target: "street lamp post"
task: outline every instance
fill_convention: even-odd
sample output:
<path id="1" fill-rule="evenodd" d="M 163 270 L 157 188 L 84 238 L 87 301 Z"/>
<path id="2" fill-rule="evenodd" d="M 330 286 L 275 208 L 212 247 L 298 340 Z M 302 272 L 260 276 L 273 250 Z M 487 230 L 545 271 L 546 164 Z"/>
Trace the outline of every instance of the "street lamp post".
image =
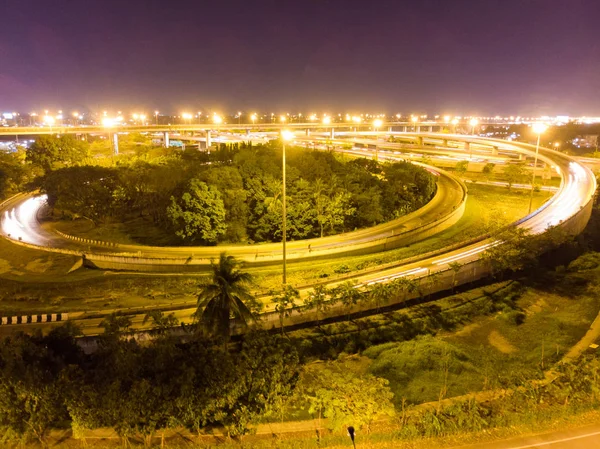
<path id="1" fill-rule="evenodd" d="M 377 133 L 378 129 L 382 126 L 383 123 L 381 119 L 375 119 L 373 123 L 374 128 L 376 132 L 375 137 L 376 142 L 375 145 L 375 161 L 378 162 L 378 147 L 377 143 L 378 137 Z"/>
<path id="2" fill-rule="evenodd" d="M 476 118 L 472 118 L 469 123 L 471 126 L 472 127 L 471 134 L 475 135 L 475 129 L 479 122 Z"/>
<path id="3" fill-rule="evenodd" d="M 157 110 L 154 111 L 155 119 L 155 124 L 158 125 L 158 117 L 159 111 Z"/>
<path id="4" fill-rule="evenodd" d="M 412 115 L 411 120 L 413 123 L 413 132 L 417 132 L 417 123 L 419 119 L 418 116 L 413 116 Z"/>
<path id="5" fill-rule="evenodd" d="M 282 216 L 282 231 L 283 269 L 282 282 L 284 286 L 287 284 L 287 279 L 286 240 L 286 225 L 287 227 L 286 203 L 286 141 L 290 141 L 294 138 L 294 134 L 290 131 L 284 129 L 281 134 L 283 144 L 282 145 Z"/>
<path id="6" fill-rule="evenodd" d="M 451 122 L 453 126 L 452 129 L 452 133 L 455 134 L 456 134 L 456 128 L 459 122 L 459 120 L 455 118 L 451 121 Z"/>
<path id="7" fill-rule="evenodd" d="M 528 214 L 531 213 L 534 188 L 535 179 L 537 164 L 541 134 L 547 129 L 546 125 L 541 123 L 537 123 L 532 126 L 533 132 L 537 134 L 537 139 L 535 155 L 532 176 L 530 194 L 530 198 L 529 205 Z"/>

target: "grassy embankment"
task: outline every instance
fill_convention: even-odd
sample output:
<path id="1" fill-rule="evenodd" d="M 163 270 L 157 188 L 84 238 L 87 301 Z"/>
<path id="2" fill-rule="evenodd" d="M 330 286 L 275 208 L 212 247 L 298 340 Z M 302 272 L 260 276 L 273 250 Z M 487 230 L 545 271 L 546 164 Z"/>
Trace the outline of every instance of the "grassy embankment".
<path id="1" fill-rule="evenodd" d="M 17 248 L 7 241 L 0 241 L 0 265 L 4 279 L 0 285 L 0 312 L 5 313 L 96 310 L 101 309 L 135 307 L 193 300 L 198 276 L 179 276 L 124 274 L 111 273 L 99 278 L 100 272 L 87 270 L 65 275 L 77 258 L 50 253 L 44 254 L 25 248 Z M 288 267 L 289 282 L 295 286 L 333 277 L 339 274 L 372 267 L 437 249 L 484 233 L 491 228 L 514 221 L 525 214 L 528 206 L 528 194 L 523 191 L 514 190 L 510 192 L 503 188 L 475 184 L 470 186 L 470 191 L 464 216 L 455 226 L 433 237 L 406 247 L 382 253 L 356 257 L 339 258 L 334 262 L 291 263 Z M 257 288 L 266 290 L 280 287 L 280 268 L 270 267 L 252 270 L 256 276 Z M 534 206 L 540 205 L 551 195 L 546 192 L 537 192 L 534 197 Z M 88 238 L 98 238 L 93 235 L 84 235 Z"/>

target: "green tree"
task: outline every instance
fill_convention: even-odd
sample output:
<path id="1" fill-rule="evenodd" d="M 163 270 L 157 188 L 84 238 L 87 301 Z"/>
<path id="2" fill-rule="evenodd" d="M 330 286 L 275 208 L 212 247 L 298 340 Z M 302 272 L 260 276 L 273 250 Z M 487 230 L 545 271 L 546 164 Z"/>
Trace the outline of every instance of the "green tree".
<path id="1" fill-rule="evenodd" d="M 144 318 L 143 323 L 144 324 L 148 323 L 146 322 L 152 321 L 154 328 L 159 335 L 163 336 L 168 334 L 170 330 L 176 327 L 180 324 L 179 320 L 175 317 L 174 313 L 169 313 L 171 314 L 165 316 L 163 312 L 158 310 L 154 310 L 147 313 Z"/>
<path id="2" fill-rule="evenodd" d="M 113 217 L 123 218 L 124 204 L 119 193 L 121 189 L 119 181 L 118 171 L 112 168 L 93 166 L 84 166 L 80 167 L 67 167 L 51 171 L 38 181 L 41 190 L 48 195 L 48 202 L 51 207 L 70 212 L 74 215 L 82 216 L 96 223 L 107 220 Z"/>
<path id="3" fill-rule="evenodd" d="M 42 168 L 46 171 L 73 165 L 80 163 L 88 156 L 89 150 L 89 146 L 86 142 L 77 139 L 69 133 L 58 137 L 53 135 L 41 135 L 27 150 L 26 160 Z"/>
<path id="4" fill-rule="evenodd" d="M 48 429 L 61 427 L 69 418 L 64 400 L 64 393 L 69 383 L 63 383 L 63 375 L 70 364 L 76 365 L 82 362 L 83 356 L 73 337 L 73 328 L 67 329 L 54 329 L 46 338 L 39 333 L 33 336 L 19 334 L 3 339 L 0 345 L 0 425 L 21 440 L 25 441 L 32 437 L 38 440 L 44 448 Z"/>
<path id="5" fill-rule="evenodd" d="M 116 312 L 109 315 L 100 323 L 100 327 L 103 327 L 107 336 L 113 336 L 120 337 L 124 333 L 128 332 L 131 325 L 132 325 L 132 321 L 129 316 L 121 315 Z"/>
<path id="6" fill-rule="evenodd" d="M 463 266 L 464 265 L 457 262 L 456 261 L 449 263 L 448 266 L 452 272 L 453 277 L 452 278 L 452 292 L 456 286 L 456 277 L 459 272 Z"/>
<path id="7" fill-rule="evenodd" d="M 280 327 L 282 335 L 284 334 L 284 319 L 290 316 L 295 305 L 296 305 L 295 301 L 299 299 L 300 296 L 299 291 L 290 285 L 285 285 L 282 292 L 280 294 L 273 296 L 272 301 L 275 305 L 275 310 L 279 317 Z"/>
<path id="8" fill-rule="evenodd" d="M 469 161 L 464 160 L 456 163 L 455 168 L 455 172 L 462 176 L 463 175 L 467 172 L 469 163 Z"/>
<path id="9" fill-rule="evenodd" d="M 526 173 L 525 167 L 523 163 L 514 164 L 508 163 L 510 164 L 505 165 L 503 170 L 505 178 L 508 184 L 508 189 L 511 190 L 513 184 L 519 183 L 523 181 Z"/>
<path id="10" fill-rule="evenodd" d="M 491 163 L 486 163 L 483 168 L 482 171 L 483 174 L 488 181 L 492 178 L 495 166 L 495 164 L 490 162 Z"/>
<path id="11" fill-rule="evenodd" d="M 305 305 L 309 308 L 315 309 L 317 322 L 319 322 L 320 318 L 322 312 L 327 309 L 328 303 L 328 299 L 329 295 L 326 286 L 322 285 L 316 285 L 309 293 L 305 301 Z"/>
<path id="12" fill-rule="evenodd" d="M 232 316 L 240 321 L 245 325 L 253 319 L 253 315 L 246 302 L 254 301 L 249 289 L 253 279 L 250 274 L 240 269 L 240 262 L 235 257 L 224 253 L 220 253 L 219 263 L 211 263 L 212 271 L 211 278 L 200 286 L 195 317 L 204 328 L 212 335 L 221 337 L 227 341 L 230 336 L 230 320 Z"/>
<path id="13" fill-rule="evenodd" d="M 365 428 L 369 433 L 371 423 L 377 419 L 394 415 L 394 408 L 392 402 L 393 394 L 390 389 L 387 380 L 368 374 L 359 376 L 343 366 L 315 367 L 304 372 L 301 379 L 301 395 L 308 406 L 310 414 L 316 414 L 319 418 L 323 416 L 330 419 L 330 428 L 337 429 L 349 424 L 361 428 Z"/>
<path id="14" fill-rule="evenodd" d="M 23 164 L 21 152 L 9 153 L 0 152 L 0 198 L 3 198 L 12 193 L 16 193 L 30 177 L 33 173 Z"/>
<path id="15" fill-rule="evenodd" d="M 206 242 L 216 242 L 219 236 L 225 233 L 227 227 L 225 222 L 226 214 L 224 204 L 220 194 L 216 187 L 210 186 L 197 179 L 191 179 L 186 192 L 177 200 L 171 196 L 171 204 L 167 210 L 167 214 L 175 230 L 176 235 L 185 240 L 192 240 L 200 239 Z"/>
<path id="16" fill-rule="evenodd" d="M 226 212 L 226 216 L 227 230 L 224 236 L 228 241 L 235 242 L 243 241 L 247 239 L 246 229 L 249 214 L 248 201 L 248 193 L 244 188 L 243 179 L 238 168 L 233 166 L 222 166 L 220 167 L 213 167 L 201 173 L 198 178 L 208 184 L 216 187 L 221 193 Z"/>

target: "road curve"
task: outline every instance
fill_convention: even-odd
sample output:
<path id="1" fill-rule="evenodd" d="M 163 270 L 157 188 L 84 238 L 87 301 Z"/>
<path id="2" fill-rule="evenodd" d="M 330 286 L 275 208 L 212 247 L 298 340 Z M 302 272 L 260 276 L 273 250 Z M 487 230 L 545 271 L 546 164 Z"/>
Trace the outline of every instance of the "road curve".
<path id="1" fill-rule="evenodd" d="M 0 226 L 3 235 L 11 240 L 37 246 L 41 249 L 48 250 L 58 249 L 75 251 L 79 254 L 86 252 L 89 261 L 98 255 L 135 256 L 136 260 L 145 259 L 172 259 L 172 265 L 205 266 L 223 250 L 248 263 L 255 264 L 280 263 L 282 259 L 282 243 L 273 243 L 256 245 L 203 247 L 155 247 L 139 245 L 127 245 L 67 238 L 41 226 L 37 218 L 45 202 L 43 196 L 24 195 L 7 202 L 0 218 Z M 363 254 L 390 249 L 420 240 L 451 226 L 463 215 L 466 198 L 466 186 L 460 180 L 446 172 L 432 167 L 423 166 L 437 177 L 437 191 L 433 198 L 423 207 L 400 218 L 370 228 L 322 238 L 293 241 L 287 243 L 287 258 L 291 261 L 323 258 L 347 255 Z M 153 265 L 151 260 L 147 265 Z"/>
<path id="2" fill-rule="evenodd" d="M 422 279 L 436 273 L 439 277 L 436 287 L 433 283 L 426 288 L 428 294 L 443 290 L 484 277 L 490 272 L 481 256 L 488 248 L 501 243 L 491 238 L 482 237 L 447 250 L 441 251 L 404 261 L 400 261 L 392 267 L 380 269 L 374 272 L 356 275 L 352 280 L 357 288 L 366 287 L 400 278 Z M 574 234 L 581 232 L 589 219 L 597 182 L 591 171 L 567 156 L 552 150 L 541 148 L 539 158 L 553 166 L 562 177 L 562 182 L 557 193 L 540 208 L 514 224 L 535 233 L 544 232 L 550 224 L 562 226 Z M 505 151 L 522 153 L 531 156 L 536 151 L 532 145 L 472 137 L 429 134 L 422 136 L 435 144 L 438 140 L 453 138 L 475 142 L 485 147 L 501 146 Z M 102 313 L 96 313 L 92 316 L 88 316 L 84 313 L 70 313 L 69 317 L 83 327 L 84 335 L 96 335 L 101 332 L 100 323 Z M 315 319 L 308 314 L 300 312 L 294 309 L 284 325 L 293 325 Z M 145 311 L 133 312 L 134 329 L 148 328 L 148 324 L 142 324 Z M 277 326 L 278 318 L 267 306 L 264 321 L 266 327 Z M 183 321 L 189 321 L 194 308 L 175 311 L 176 317 Z M 333 313 L 346 315 L 360 310 L 353 307 L 338 307 Z M 459 276 L 452 272 L 450 265 L 454 261 L 466 267 Z M 4 329 L 25 330 L 41 324 L 20 324 Z M 61 323 L 45 323 L 40 325 L 47 328 Z M 342 281 L 329 282 L 327 287 L 333 287 Z M 307 287 L 301 293 L 304 298 L 308 291 Z M 403 301 L 410 296 L 406 294 L 404 299 L 397 299 Z"/>

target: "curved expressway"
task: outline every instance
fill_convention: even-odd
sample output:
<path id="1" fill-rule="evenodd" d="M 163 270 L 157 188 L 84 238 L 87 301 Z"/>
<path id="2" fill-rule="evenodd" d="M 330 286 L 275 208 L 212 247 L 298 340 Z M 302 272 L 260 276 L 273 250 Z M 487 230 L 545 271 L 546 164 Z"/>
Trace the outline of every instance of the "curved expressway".
<path id="1" fill-rule="evenodd" d="M 464 195 L 463 186 L 459 186 L 451 177 L 441 176 L 437 196 L 425 207 L 398 220 L 369 229 L 320 239 L 290 242 L 288 255 L 290 259 L 300 259 L 379 251 L 392 248 L 391 240 L 402 241 L 400 235 L 410 235 L 410 231 L 421 227 L 425 221 L 424 213 L 430 219 L 437 217 L 439 206 L 455 200 L 458 205 Z M 582 231 L 590 216 L 596 181 L 591 171 L 564 154 L 545 148 L 540 148 L 539 159 L 551 165 L 562 177 L 561 185 L 557 193 L 540 208 L 515 224 L 534 233 L 542 233 L 550 226 L 560 225 L 575 234 Z M 271 244 L 243 247 L 183 248 L 159 248 L 119 245 L 115 248 L 121 251 L 136 251 L 136 255 L 129 253 L 115 255 L 116 250 L 87 243 L 84 250 L 93 249 L 96 254 L 87 256 L 101 267 L 111 268 L 110 264 L 117 260 L 117 268 L 123 269 L 125 264 L 133 270 L 137 260 L 142 265 L 181 268 L 185 265 L 205 264 L 220 251 L 227 251 L 251 263 L 267 263 L 281 260 L 281 244 Z M 54 234 L 40 227 L 36 216 L 43 200 L 34 198 L 18 199 L 6 205 L 9 209 L 2 215 L 2 226 L 3 232 L 32 245 L 51 246 L 48 250 L 79 254 L 83 247 Z M 372 283 L 388 281 L 390 277 L 405 276 L 422 276 L 428 273 L 448 269 L 448 264 L 455 262 L 463 264 L 478 260 L 486 249 L 499 243 L 490 238 L 483 238 L 431 257 L 424 257 L 417 262 L 361 277 L 360 282 Z M 499 150 L 509 154 L 522 154 L 529 158 L 535 156 L 535 147 L 527 144 L 464 135 L 399 133 L 395 137 L 430 145 L 427 150 L 445 152 L 452 151 L 465 154 L 466 150 L 436 146 L 447 145 L 448 141 L 472 146 L 474 155 L 480 155 L 489 149 L 488 154 L 494 154 Z M 382 148 L 402 148 L 397 144 L 378 141 L 378 146 Z M 398 229 L 409 232 L 397 235 Z"/>
<path id="2" fill-rule="evenodd" d="M 43 209 L 45 202 L 44 196 L 20 195 L 6 202 L 1 219 L 2 233 L 14 242 L 36 247 L 43 250 L 65 252 L 80 255 L 85 252 L 87 262 L 101 268 L 126 269 L 149 271 L 187 271 L 207 266 L 212 258 L 218 257 L 219 253 L 225 251 L 249 263 L 257 265 L 282 262 L 282 243 L 239 246 L 196 247 L 156 247 L 137 245 L 114 244 L 78 238 L 51 231 L 41 226 L 38 220 L 38 213 Z M 437 178 L 437 189 L 435 195 L 425 206 L 405 216 L 377 226 L 357 231 L 322 238 L 287 242 L 287 260 L 321 259 L 331 257 L 364 254 L 388 250 L 426 238 L 453 225 L 463 216 L 466 199 L 466 187 L 461 181 L 444 171 L 431 167 L 423 166 Z"/>
<path id="3" fill-rule="evenodd" d="M 446 290 L 458 285 L 477 280 L 489 274 L 489 266 L 480 257 L 489 247 L 502 243 L 488 237 L 483 237 L 474 241 L 466 242 L 449 249 L 399 262 L 388 268 L 382 267 L 370 273 L 356 274 L 352 277 L 356 287 L 370 286 L 400 278 L 425 278 L 434 273 L 438 274 L 437 282 L 426 282 L 424 290 L 420 293 L 412 293 L 413 297 L 423 294 L 429 294 Z M 560 225 L 573 234 L 581 232 L 590 218 L 597 181 L 591 171 L 569 157 L 548 149 L 540 148 L 539 159 L 552 165 L 562 177 L 562 183 L 557 193 L 540 208 L 517 222 L 515 225 L 529 230 L 534 233 L 544 232 L 549 225 Z M 466 141 L 476 143 L 493 152 L 494 147 L 501 147 L 504 151 L 531 156 L 535 154 L 535 147 L 526 144 L 514 143 L 498 140 L 436 134 L 420 135 L 431 144 L 435 145 L 444 140 Z M 95 335 L 102 332 L 100 324 L 103 318 L 96 315 L 89 316 L 84 313 L 71 314 L 70 319 L 75 319 L 82 328 L 85 335 Z M 293 310 L 290 317 L 286 318 L 286 326 L 314 320 L 311 314 L 303 313 Z M 149 327 L 144 322 L 145 310 L 138 312 L 131 311 L 134 328 L 140 329 Z M 278 316 L 268 307 L 264 317 L 265 327 L 278 326 Z M 337 306 L 339 311 L 333 309 L 331 313 L 347 315 L 354 312 L 360 311 L 359 306 Z M 30 222 L 35 225 L 35 213 L 36 207 L 32 207 L 28 215 L 24 212 L 23 219 L 27 219 L 23 225 L 27 233 Z M 195 308 L 174 310 L 175 317 L 182 320 L 188 320 Z M 458 276 L 450 267 L 451 262 L 459 262 L 464 268 Z M 31 324 L 17 324 L 14 329 L 23 329 Z M 394 144 L 383 144 L 380 146 L 393 148 Z M 411 295 L 406 293 L 401 301 L 408 299 Z M 309 290 L 305 289 L 301 291 L 303 297 Z M 37 232 L 37 227 L 33 226 L 32 232 Z M 9 212 L 9 217 L 18 212 Z M 327 284 L 333 286 L 340 281 Z"/>
<path id="4" fill-rule="evenodd" d="M 591 214 L 596 186 L 596 179 L 591 171 L 572 158 L 556 151 L 540 147 L 538 159 L 551 165 L 562 177 L 561 185 L 557 193 L 541 207 L 515 223 L 517 227 L 525 229 L 534 234 L 541 233 L 551 226 L 560 226 L 572 234 L 579 234 L 585 227 Z M 387 270 L 382 271 L 360 278 L 360 285 L 371 285 L 384 282 L 401 277 L 423 277 L 432 273 L 449 271 L 449 264 L 455 262 L 473 265 L 472 276 L 469 280 L 475 280 L 484 276 L 489 267 L 474 265 L 488 248 L 502 243 L 492 238 L 483 237 L 477 241 L 431 257 L 424 257 L 420 260 Z M 531 145 L 494 139 L 436 134 L 420 134 L 424 141 L 435 145 L 448 140 L 456 140 L 488 147 L 491 154 L 499 148 L 509 152 L 520 153 L 531 157 L 535 156 L 535 146 Z M 382 143 L 381 147 L 396 148 L 396 144 Z M 407 138 L 418 136 L 406 134 Z"/>

